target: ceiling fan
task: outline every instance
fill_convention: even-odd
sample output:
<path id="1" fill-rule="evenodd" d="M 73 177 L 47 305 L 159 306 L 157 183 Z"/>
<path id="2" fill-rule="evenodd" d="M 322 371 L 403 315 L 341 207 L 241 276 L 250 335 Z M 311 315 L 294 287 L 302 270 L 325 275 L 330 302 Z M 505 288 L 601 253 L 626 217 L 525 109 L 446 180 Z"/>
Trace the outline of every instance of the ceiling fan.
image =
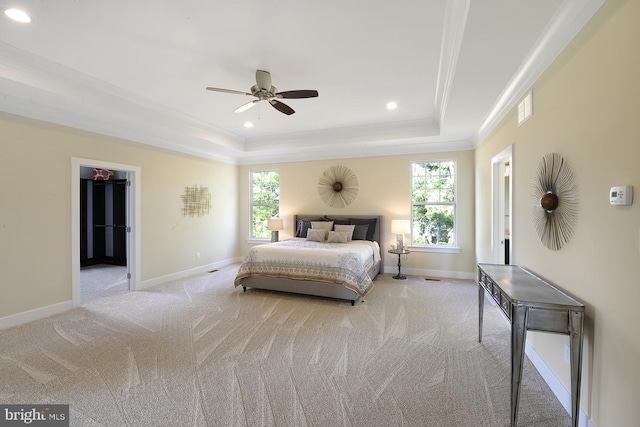
<path id="1" fill-rule="evenodd" d="M 286 115 L 290 115 L 296 112 L 292 108 L 276 99 L 276 98 L 293 99 L 310 98 L 318 96 L 318 90 L 297 90 L 278 92 L 276 87 L 272 85 L 271 75 L 268 71 L 256 70 L 256 84 L 251 87 L 251 93 L 227 89 L 211 87 L 207 87 L 206 90 L 228 93 L 253 96 L 257 98 L 244 104 L 233 111 L 237 113 L 245 111 L 261 101 L 266 101 L 276 109 Z"/>

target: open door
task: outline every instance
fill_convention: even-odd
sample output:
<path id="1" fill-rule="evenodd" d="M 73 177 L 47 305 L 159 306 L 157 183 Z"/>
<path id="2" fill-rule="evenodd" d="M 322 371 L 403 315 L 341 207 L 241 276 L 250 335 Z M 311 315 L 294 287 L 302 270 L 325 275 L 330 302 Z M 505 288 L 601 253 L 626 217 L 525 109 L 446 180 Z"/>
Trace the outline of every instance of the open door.
<path id="1" fill-rule="evenodd" d="M 494 263 L 499 264 L 510 264 L 513 259 L 513 240 L 512 217 L 512 181 L 513 171 L 512 146 L 511 146 L 492 158 L 492 258 Z"/>

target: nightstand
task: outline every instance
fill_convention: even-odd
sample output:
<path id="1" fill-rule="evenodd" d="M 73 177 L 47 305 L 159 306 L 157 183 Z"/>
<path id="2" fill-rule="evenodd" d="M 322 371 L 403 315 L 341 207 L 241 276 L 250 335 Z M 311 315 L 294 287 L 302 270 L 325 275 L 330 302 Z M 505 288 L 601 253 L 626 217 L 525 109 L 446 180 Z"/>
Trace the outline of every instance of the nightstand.
<path id="1" fill-rule="evenodd" d="M 411 252 L 410 251 L 406 249 L 392 249 L 387 252 L 398 255 L 398 274 L 392 277 L 395 279 L 402 280 L 406 279 L 406 276 L 402 275 L 401 272 L 401 256 L 403 255 L 407 255 Z"/>

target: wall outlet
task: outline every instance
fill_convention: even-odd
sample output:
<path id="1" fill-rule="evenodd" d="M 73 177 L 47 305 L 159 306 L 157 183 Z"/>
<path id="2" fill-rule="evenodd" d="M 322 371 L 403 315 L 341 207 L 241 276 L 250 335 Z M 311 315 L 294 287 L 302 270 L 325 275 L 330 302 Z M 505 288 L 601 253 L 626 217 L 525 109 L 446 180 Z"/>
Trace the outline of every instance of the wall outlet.
<path id="1" fill-rule="evenodd" d="M 566 344 L 564 346 L 564 361 L 568 364 L 570 364 L 570 346 Z"/>
<path id="2" fill-rule="evenodd" d="M 196 252 L 196 259 L 200 259 L 201 255 L 200 252 Z"/>

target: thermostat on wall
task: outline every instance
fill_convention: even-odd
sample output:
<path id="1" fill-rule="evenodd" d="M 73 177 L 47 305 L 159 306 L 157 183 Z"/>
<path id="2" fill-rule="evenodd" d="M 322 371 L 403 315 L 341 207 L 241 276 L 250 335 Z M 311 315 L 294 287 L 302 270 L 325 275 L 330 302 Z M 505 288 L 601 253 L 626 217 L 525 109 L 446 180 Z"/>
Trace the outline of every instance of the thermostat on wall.
<path id="1" fill-rule="evenodd" d="M 610 205 L 631 205 L 633 200 L 633 186 L 615 186 L 610 188 Z"/>

